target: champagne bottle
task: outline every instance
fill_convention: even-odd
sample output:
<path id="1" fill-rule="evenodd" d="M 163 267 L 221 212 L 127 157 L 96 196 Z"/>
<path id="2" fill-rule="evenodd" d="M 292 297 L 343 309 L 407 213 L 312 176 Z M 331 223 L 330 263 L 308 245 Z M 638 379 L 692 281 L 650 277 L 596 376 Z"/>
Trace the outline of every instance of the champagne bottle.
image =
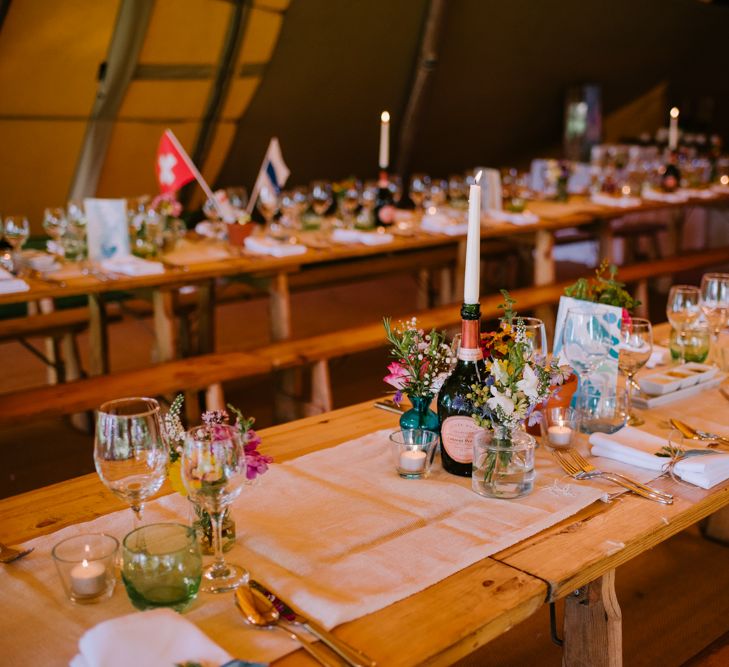
<path id="1" fill-rule="evenodd" d="M 674 192 L 680 185 L 681 175 L 678 166 L 678 151 L 669 151 L 668 160 L 662 171 L 661 180 L 662 189 L 666 192 Z"/>
<path id="2" fill-rule="evenodd" d="M 380 172 L 377 192 L 374 209 L 375 225 L 380 226 L 389 226 L 393 224 L 394 220 L 395 209 L 392 192 L 389 187 L 389 182 L 387 173 L 383 168 Z"/>
<path id="3" fill-rule="evenodd" d="M 471 475 L 473 456 L 473 438 L 478 429 L 472 418 L 474 408 L 467 396 L 471 391 L 471 386 L 475 384 L 481 385 L 485 379 L 485 366 L 480 345 L 480 304 L 464 304 L 461 309 L 462 327 L 462 338 L 456 366 L 441 388 L 438 398 L 438 414 L 441 425 L 441 454 L 443 469 L 452 474 L 466 477 Z"/>

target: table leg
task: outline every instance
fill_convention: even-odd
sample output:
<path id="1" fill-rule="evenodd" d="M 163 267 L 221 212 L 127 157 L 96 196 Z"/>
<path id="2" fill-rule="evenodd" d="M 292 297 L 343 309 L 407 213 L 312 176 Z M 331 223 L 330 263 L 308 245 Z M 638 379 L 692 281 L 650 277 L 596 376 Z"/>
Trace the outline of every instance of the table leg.
<path id="1" fill-rule="evenodd" d="M 453 282 L 453 268 L 449 266 L 438 269 L 439 285 L 437 305 L 446 305 L 454 302 L 454 293 L 452 288 Z"/>
<path id="2" fill-rule="evenodd" d="M 556 279 L 556 267 L 553 254 L 554 244 L 554 233 L 550 230 L 541 229 L 536 232 L 535 241 L 534 264 L 534 283 L 536 286 L 547 285 L 554 283 Z M 536 317 L 544 321 L 547 333 L 550 337 L 554 331 L 554 312 L 552 306 L 546 305 L 535 309 Z"/>
<path id="3" fill-rule="evenodd" d="M 622 663 L 622 617 L 615 591 L 615 570 L 610 570 L 606 574 L 570 595 L 565 602 L 563 667 L 620 667 Z"/>
<path id="4" fill-rule="evenodd" d="M 290 295 L 288 277 L 286 273 L 280 273 L 271 278 L 268 289 L 271 337 L 273 341 L 285 340 L 291 336 L 291 318 Z M 297 399 L 300 395 L 301 375 L 300 371 L 296 369 L 281 371 L 275 374 L 274 419 L 278 422 L 290 421 L 299 417 L 299 408 Z"/>
<path id="5" fill-rule="evenodd" d="M 729 546 L 729 506 L 714 513 L 701 522 L 700 526 L 702 534 L 705 538 L 721 544 L 725 546 Z"/>
<path id="6" fill-rule="evenodd" d="M 416 297 L 416 310 L 423 310 L 427 309 L 431 306 L 430 289 L 431 274 L 429 269 L 419 269 L 416 275 L 417 286 Z"/>
<path id="7" fill-rule="evenodd" d="M 174 307 L 175 293 L 169 290 L 155 289 L 152 294 L 153 318 L 156 341 L 157 357 L 157 363 L 174 360 L 177 356 L 177 336 Z"/>
<path id="8" fill-rule="evenodd" d="M 197 310 L 198 328 L 198 354 L 214 353 L 215 349 L 215 313 L 216 305 L 215 282 L 211 280 L 198 286 L 198 306 Z M 222 383 L 215 383 L 207 387 L 205 394 L 205 405 L 207 410 L 224 410 L 226 405 Z"/>
<path id="9" fill-rule="evenodd" d="M 614 237 L 612 230 L 611 220 L 597 220 L 598 232 L 598 237 L 599 257 L 601 261 L 613 262 L 613 245 Z"/>
<path id="10" fill-rule="evenodd" d="M 89 344 L 90 348 L 89 352 L 90 356 L 89 361 L 89 375 L 101 375 L 109 373 L 108 340 L 106 307 L 101 294 L 94 293 L 88 295 L 89 314 L 90 318 L 89 327 Z"/>

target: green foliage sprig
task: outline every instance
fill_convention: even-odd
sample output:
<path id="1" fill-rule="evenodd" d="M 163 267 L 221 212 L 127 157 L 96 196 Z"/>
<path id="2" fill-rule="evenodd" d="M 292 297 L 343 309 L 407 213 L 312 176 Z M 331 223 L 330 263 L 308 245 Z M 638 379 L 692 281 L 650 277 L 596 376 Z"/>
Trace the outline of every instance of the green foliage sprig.
<path id="1" fill-rule="evenodd" d="M 596 270 L 595 278 L 580 278 L 572 286 L 565 288 L 565 294 L 570 297 L 581 300 L 621 307 L 629 311 L 640 305 L 640 301 L 633 298 L 625 288 L 625 284 L 616 280 L 617 269 L 616 265 L 611 265 L 604 260 Z"/>

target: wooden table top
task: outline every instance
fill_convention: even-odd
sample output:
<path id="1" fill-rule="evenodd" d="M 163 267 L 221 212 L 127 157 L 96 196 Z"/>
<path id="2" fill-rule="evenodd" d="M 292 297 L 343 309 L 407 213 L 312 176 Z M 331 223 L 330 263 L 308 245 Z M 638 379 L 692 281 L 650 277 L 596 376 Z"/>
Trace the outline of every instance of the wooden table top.
<path id="1" fill-rule="evenodd" d="M 228 259 L 192 264 L 182 267 L 166 266 L 164 273 L 149 276 L 121 277 L 104 281 L 92 276 L 68 280 L 62 285 L 31 278 L 27 279 L 31 289 L 26 292 L 0 295 L 0 304 L 20 303 L 42 299 L 119 291 L 128 291 L 161 288 L 174 288 L 222 277 L 240 275 L 266 276 L 281 273 L 295 273 L 301 268 L 381 255 L 441 247 L 455 246 L 465 237 L 416 232 L 409 236 L 396 236 L 391 243 L 374 246 L 347 244 L 333 244 L 329 247 L 320 249 L 308 248 L 305 254 L 282 258 L 248 254 L 241 251 Z M 482 225 L 482 240 L 530 235 L 538 231 L 552 231 L 572 227 L 579 227 L 622 216 L 628 213 L 661 209 L 679 209 L 688 205 L 645 201 L 638 207 L 624 209 L 601 206 L 591 203 L 586 197 L 573 197 L 566 203 L 544 201 L 533 202 L 529 205 L 540 218 L 536 223 L 517 225 L 485 219 Z M 711 200 L 690 200 L 701 205 L 723 204 L 729 201 L 729 196 L 721 196 Z"/>
<path id="2" fill-rule="evenodd" d="M 662 479 L 654 485 L 675 494 L 675 504 L 667 507 L 626 493 L 610 504 L 596 503 L 551 528 L 459 572 L 420 593 L 335 629 L 342 637 L 366 648 L 381 665 L 448 664 L 476 649 L 535 612 L 546 601 L 560 599 L 729 503 L 729 481 L 707 491 Z M 96 475 L 88 475 L 0 501 L 0 542 L 18 543 L 125 507 L 106 490 Z M 262 430 L 263 449 L 283 461 L 397 424 L 397 416 L 374 409 L 371 401 L 333 412 Z M 681 414 L 686 420 L 727 407 L 725 400 L 715 388 L 702 393 L 702 401 L 681 401 Z M 644 413 L 649 424 L 656 428 L 677 409 L 674 405 Z M 309 659 L 298 652 L 281 660 L 281 664 L 300 664 Z"/>

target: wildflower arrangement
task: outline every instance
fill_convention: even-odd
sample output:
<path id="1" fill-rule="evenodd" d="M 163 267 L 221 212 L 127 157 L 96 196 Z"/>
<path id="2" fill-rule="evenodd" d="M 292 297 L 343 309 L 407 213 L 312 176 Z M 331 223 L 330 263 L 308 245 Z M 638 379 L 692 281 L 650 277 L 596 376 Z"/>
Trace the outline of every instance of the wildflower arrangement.
<path id="1" fill-rule="evenodd" d="M 559 366 L 554 362 L 549 363 L 533 354 L 523 322 L 513 310 L 514 301 L 506 291 L 502 291 L 506 302 L 502 305 L 504 311 L 499 330 L 482 336 L 482 347 L 488 375 L 484 385 L 472 385 L 471 392 L 467 395 L 476 409 L 472 416 L 480 427 L 492 428 L 498 425 L 512 430 L 528 420 L 530 425 L 539 421 L 540 413 L 534 409 L 548 399 L 554 387 L 562 384 L 572 371 L 568 366 Z"/>
<path id="2" fill-rule="evenodd" d="M 164 193 L 156 196 L 151 202 L 149 208 L 153 210 L 162 216 L 175 218 L 179 217 L 183 209 L 182 205 L 176 198 L 175 193 Z"/>
<path id="3" fill-rule="evenodd" d="M 451 349 L 446 343 L 445 333 L 433 329 L 428 333 L 418 326 L 416 317 L 393 325 L 390 318 L 382 318 L 387 339 L 392 346 L 390 354 L 395 360 L 387 366 L 388 374 L 382 380 L 396 389 L 394 400 L 398 404 L 402 399 L 403 393 L 416 397 L 427 397 L 437 393 L 448 375 L 452 361 Z"/>
<path id="4" fill-rule="evenodd" d="M 617 269 L 616 265 L 611 265 L 604 260 L 596 270 L 595 278 L 580 278 L 572 286 L 565 288 L 565 294 L 570 297 L 581 300 L 617 306 L 629 311 L 640 305 L 640 301 L 633 298 L 625 288 L 625 284 L 616 280 Z"/>

